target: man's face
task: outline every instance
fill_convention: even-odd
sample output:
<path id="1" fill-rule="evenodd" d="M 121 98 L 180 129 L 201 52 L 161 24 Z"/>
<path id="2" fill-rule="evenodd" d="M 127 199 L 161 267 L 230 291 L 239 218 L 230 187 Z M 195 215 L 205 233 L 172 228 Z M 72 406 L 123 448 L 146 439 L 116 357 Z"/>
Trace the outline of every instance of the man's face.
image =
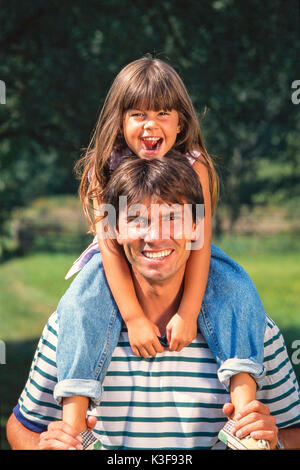
<path id="1" fill-rule="evenodd" d="M 169 279 L 181 270 L 184 272 L 186 262 L 190 254 L 190 250 L 186 249 L 186 243 L 195 239 L 195 225 L 192 221 L 190 206 L 182 204 L 169 205 L 161 201 L 155 203 L 145 200 L 142 204 L 131 206 L 126 209 L 122 210 L 119 216 L 119 224 L 117 234 L 118 243 L 122 245 L 124 249 L 126 257 L 134 269 L 145 278 L 153 282 L 157 282 L 162 283 Z"/>

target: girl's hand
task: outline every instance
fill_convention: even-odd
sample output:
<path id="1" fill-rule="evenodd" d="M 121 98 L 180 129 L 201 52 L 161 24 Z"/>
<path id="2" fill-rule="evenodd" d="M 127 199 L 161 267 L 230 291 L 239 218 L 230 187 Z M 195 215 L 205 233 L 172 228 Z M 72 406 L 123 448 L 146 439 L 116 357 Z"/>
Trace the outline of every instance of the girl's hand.
<path id="1" fill-rule="evenodd" d="M 129 341 L 133 352 L 136 356 L 140 356 L 146 358 L 154 356 L 158 353 L 164 352 L 164 348 L 159 341 L 158 336 L 160 336 L 160 332 L 157 326 L 149 320 L 148 320 L 146 316 L 142 316 L 129 321 L 126 324 L 128 331 Z"/>
<path id="2" fill-rule="evenodd" d="M 242 409 L 241 409 L 236 418 L 236 422 L 234 426 L 236 437 L 243 438 L 250 434 L 253 439 L 270 441 L 269 442 L 271 450 L 276 448 L 278 437 L 278 430 L 275 418 L 271 415 L 268 407 L 257 400 L 253 400 Z M 233 405 L 230 403 L 226 403 L 223 408 L 223 412 L 229 417 L 233 412 Z"/>
<path id="3" fill-rule="evenodd" d="M 167 337 L 167 341 L 169 345 L 169 351 L 180 351 L 186 346 L 190 344 L 195 338 L 197 334 L 197 322 L 193 320 L 192 321 L 185 318 L 183 319 L 180 315 L 176 313 L 169 322 L 166 328 Z"/>

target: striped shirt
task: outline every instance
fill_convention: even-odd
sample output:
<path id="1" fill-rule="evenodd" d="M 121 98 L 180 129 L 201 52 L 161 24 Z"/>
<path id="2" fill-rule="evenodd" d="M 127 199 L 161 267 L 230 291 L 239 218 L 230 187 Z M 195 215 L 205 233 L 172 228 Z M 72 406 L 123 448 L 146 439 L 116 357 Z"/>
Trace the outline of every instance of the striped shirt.
<path id="1" fill-rule="evenodd" d="M 217 364 L 203 337 L 200 332 L 191 344 L 180 352 L 172 352 L 166 351 L 153 358 L 146 359 L 134 356 L 129 345 L 127 331 L 122 331 L 103 384 L 103 392 L 101 404 L 88 413 L 97 416 L 97 424 L 94 431 L 102 442 L 104 449 L 214 449 L 223 448 L 223 444 L 217 440 L 218 431 L 222 428 L 226 419 L 222 411 L 223 404 L 230 401 L 230 397 L 217 378 Z M 53 313 L 45 327 L 34 357 L 28 380 L 14 411 L 17 418 L 28 428 L 38 432 L 44 431 L 51 421 L 61 419 L 62 413 L 61 408 L 53 398 L 52 391 L 57 381 L 56 356 L 58 329 L 57 314 Z M 264 362 L 267 372 L 265 384 L 257 394 L 257 399 L 266 404 L 276 419 L 278 428 L 300 425 L 300 414 L 299 387 L 287 353 L 283 338 L 278 328 L 272 320 L 268 318 L 265 339 L 265 357 Z"/>

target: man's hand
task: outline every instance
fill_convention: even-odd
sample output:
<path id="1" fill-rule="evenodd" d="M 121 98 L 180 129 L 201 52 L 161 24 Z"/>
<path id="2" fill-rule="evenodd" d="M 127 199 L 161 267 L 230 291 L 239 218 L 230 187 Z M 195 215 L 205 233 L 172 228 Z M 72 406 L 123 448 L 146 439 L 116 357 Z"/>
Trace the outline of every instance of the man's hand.
<path id="1" fill-rule="evenodd" d="M 39 450 L 82 450 L 81 437 L 77 430 L 76 430 L 68 424 L 62 421 L 55 421 L 49 424 L 47 431 L 40 434 L 40 438 L 38 446 Z M 97 417 L 91 416 L 87 418 L 87 429 L 92 430 L 95 426 L 97 421 Z"/>
<path id="2" fill-rule="evenodd" d="M 195 338 L 197 334 L 197 322 L 186 318 L 183 319 L 177 312 L 171 319 L 168 324 L 166 328 L 167 337 L 167 341 L 169 345 L 169 351 L 180 351 L 186 346 L 190 344 Z"/>
<path id="3" fill-rule="evenodd" d="M 278 430 L 275 418 L 271 415 L 268 407 L 262 403 L 256 400 L 253 400 L 244 407 L 238 414 L 235 419 L 236 423 L 234 427 L 235 433 L 238 438 L 243 438 L 249 435 L 257 440 L 265 440 L 269 442 L 271 449 L 275 449 L 278 438 Z M 232 414 L 234 409 L 232 403 L 226 403 L 223 407 L 223 411 L 229 418 Z"/>
<path id="4" fill-rule="evenodd" d="M 141 356 L 145 358 L 148 358 L 164 351 L 164 348 L 161 344 L 158 338 L 160 334 L 159 328 L 145 316 L 141 316 L 141 317 L 133 319 L 130 321 L 126 322 L 126 324 L 128 331 L 129 342 L 133 352 L 137 356 Z"/>

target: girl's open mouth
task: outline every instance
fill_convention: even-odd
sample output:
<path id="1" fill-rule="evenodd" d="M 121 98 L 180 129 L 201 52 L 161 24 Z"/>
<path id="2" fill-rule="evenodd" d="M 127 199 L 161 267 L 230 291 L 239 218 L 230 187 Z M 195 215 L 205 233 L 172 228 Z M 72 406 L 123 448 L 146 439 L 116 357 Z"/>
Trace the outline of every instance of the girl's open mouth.
<path id="1" fill-rule="evenodd" d="M 143 150 L 147 151 L 148 152 L 155 152 L 159 150 L 163 141 L 163 139 L 159 137 L 143 137 L 141 138 L 140 138 L 142 145 Z"/>

